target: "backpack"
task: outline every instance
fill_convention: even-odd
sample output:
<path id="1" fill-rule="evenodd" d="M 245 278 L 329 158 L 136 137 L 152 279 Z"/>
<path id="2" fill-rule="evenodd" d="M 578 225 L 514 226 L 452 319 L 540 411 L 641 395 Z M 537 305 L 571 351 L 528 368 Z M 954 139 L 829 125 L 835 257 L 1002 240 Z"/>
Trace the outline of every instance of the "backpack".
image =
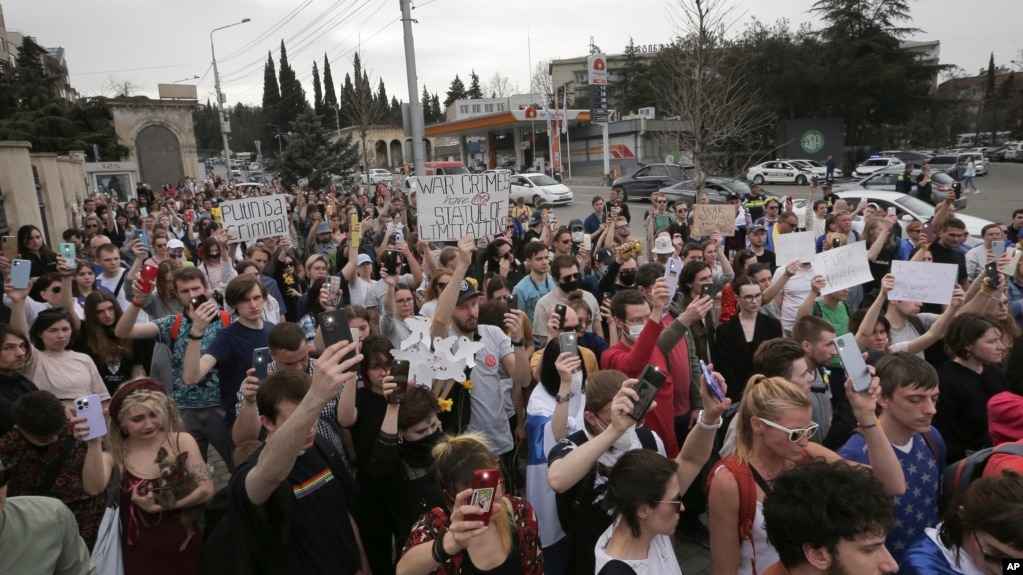
<path id="1" fill-rule="evenodd" d="M 733 454 L 719 461 L 719 465 L 727 468 L 734 476 L 739 493 L 739 514 L 738 533 L 740 541 L 749 541 L 752 549 L 752 575 L 757 575 L 755 544 L 753 538 L 753 532 L 757 500 L 756 488 L 758 483 L 766 493 L 770 493 L 770 488 L 754 469 L 747 464 L 741 463 Z M 712 470 L 705 485 L 708 498 L 711 485 L 715 476 Z"/>
<path id="2" fill-rule="evenodd" d="M 176 315 L 170 331 L 170 346 L 172 349 L 178 338 L 180 330 L 183 314 L 179 314 Z M 220 310 L 220 319 L 222 327 L 227 328 L 231 323 L 231 318 L 229 313 L 223 310 Z"/>
<path id="3" fill-rule="evenodd" d="M 939 512 L 943 513 L 949 504 L 964 493 L 972 482 L 982 476 L 989 459 L 995 454 L 1008 454 L 1023 457 L 1023 445 L 1013 442 L 979 450 L 947 466 L 943 474 L 938 500 Z"/>

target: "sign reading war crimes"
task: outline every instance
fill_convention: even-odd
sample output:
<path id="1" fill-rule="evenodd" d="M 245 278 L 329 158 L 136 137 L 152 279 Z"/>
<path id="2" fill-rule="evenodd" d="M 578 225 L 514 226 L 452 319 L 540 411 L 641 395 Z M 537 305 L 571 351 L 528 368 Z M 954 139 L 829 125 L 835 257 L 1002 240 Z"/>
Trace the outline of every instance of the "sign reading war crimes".
<path id="1" fill-rule="evenodd" d="M 735 206 L 729 205 L 695 204 L 694 208 L 693 225 L 693 235 L 698 237 L 709 236 L 716 232 L 720 232 L 722 236 L 731 237 L 735 234 Z"/>
<path id="2" fill-rule="evenodd" d="M 872 281 L 873 277 L 870 271 L 864 240 L 844 246 L 830 249 L 817 254 L 813 264 L 814 275 L 824 275 L 827 282 L 825 288 L 821 290 L 821 294 L 825 295 Z"/>
<path id="3" fill-rule="evenodd" d="M 220 203 L 220 211 L 224 229 L 226 229 L 232 239 L 245 242 L 269 237 L 287 235 L 289 231 L 287 212 L 287 201 L 284 195 L 276 194 L 275 195 L 255 197 L 229 201 Z"/>
<path id="4" fill-rule="evenodd" d="M 929 262 L 921 262 L 896 260 L 892 262 L 891 272 L 895 277 L 895 287 L 888 295 L 888 300 L 921 302 L 945 305 L 950 303 L 958 278 L 958 266 L 954 264 L 944 264 Z"/>
<path id="5" fill-rule="evenodd" d="M 508 216 L 510 185 L 510 173 L 497 173 L 450 175 L 410 178 L 412 189 L 417 193 L 419 239 L 425 241 L 455 241 L 467 234 L 479 239 L 504 233 Z"/>

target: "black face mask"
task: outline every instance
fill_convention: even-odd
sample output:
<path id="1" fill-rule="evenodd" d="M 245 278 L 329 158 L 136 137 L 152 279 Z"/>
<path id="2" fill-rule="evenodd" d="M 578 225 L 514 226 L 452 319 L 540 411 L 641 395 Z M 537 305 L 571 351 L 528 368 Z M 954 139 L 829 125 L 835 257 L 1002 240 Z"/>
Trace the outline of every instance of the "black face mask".
<path id="1" fill-rule="evenodd" d="M 635 283 L 637 271 L 633 270 L 619 272 L 618 278 L 621 283 L 626 286 L 631 286 Z"/>
<path id="2" fill-rule="evenodd" d="M 415 441 L 406 440 L 400 444 L 403 459 L 408 463 L 414 466 L 423 467 L 427 467 L 433 463 L 432 451 L 434 447 L 444 435 L 443 429 Z"/>
<path id="3" fill-rule="evenodd" d="M 581 285 L 581 281 L 574 279 L 563 282 L 562 281 L 559 285 L 562 290 L 567 293 L 570 293 L 579 289 Z"/>

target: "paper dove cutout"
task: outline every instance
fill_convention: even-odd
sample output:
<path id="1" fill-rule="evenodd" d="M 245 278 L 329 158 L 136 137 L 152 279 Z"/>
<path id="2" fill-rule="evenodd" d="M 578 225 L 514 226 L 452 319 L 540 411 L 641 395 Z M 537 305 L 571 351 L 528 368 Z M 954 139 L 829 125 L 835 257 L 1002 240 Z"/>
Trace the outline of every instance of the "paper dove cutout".
<path id="1" fill-rule="evenodd" d="M 468 338 L 463 336 L 459 340 L 458 348 L 454 356 L 454 360 L 463 361 L 468 367 L 472 368 L 476 366 L 475 356 L 485 345 L 481 342 L 477 342 L 473 341 Z"/>
<path id="2" fill-rule="evenodd" d="M 451 349 L 458 340 L 458 336 L 450 336 L 446 338 L 435 337 L 433 340 L 433 347 L 434 355 L 444 358 L 450 361 L 455 361 L 455 356 L 451 351 Z"/>
<path id="3" fill-rule="evenodd" d="M 409 361 L 410 366 L 409 377 L 414 379 L 418 385 L 422 385 L 431 386 L 435 377 L 434 366 L 431 360 L 432 358 L 428 351 L 424 353 L 417 348 L 409 350 L 392 350 L 392 356 L 396 359 L 401 359 Z"/>
<path id="4" fill-rule="evenodd" d="M 412 345 L 425 344 L 426 349 L 422 350 L 427 352 L 430 341 L 430 335 L 431 323 L 429 319 L 421 316 L 414 316 L 405 320 L 405 323 L 412 332 L 410 336 L 400 343 L 400 350 L 408 350 Z"/>

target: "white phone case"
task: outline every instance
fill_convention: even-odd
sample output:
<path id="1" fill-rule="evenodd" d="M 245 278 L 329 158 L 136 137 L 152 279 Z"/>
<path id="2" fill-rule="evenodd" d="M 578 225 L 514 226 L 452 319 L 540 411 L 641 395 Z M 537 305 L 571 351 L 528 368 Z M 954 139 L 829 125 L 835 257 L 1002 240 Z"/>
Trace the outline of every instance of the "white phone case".
<path id="1" fill-rule="evenodd" d="M 665 273 L 664 277 L 666 281 L 669 292 L 669 299 L 674 299 L 678 288 L 679 276 L 683 267 L 683 263 L 680 258 L 670 257 L 665 268 Z"/>
<path id="2" fill-rule="evenodd" d="M 869 387 L 872 379 L 857 343 L 853 334 L 847 333 L 835 338 L 834 343 L 847 376 L 853 380 L 853 390 L 857 392 L 866 391 Z"/>
<path id="3" fill-rule="evenodd" d="M 100 396 L 95 394 L 74 399 L 74 404 L 76 415 L 80 417 L 85 417 L 89 428 L 89 434 L 81 439 L 88 442 L 89 440 L 107 435 L 107 427 L 105 418 L 103 412 L 103 406 Z"/>

